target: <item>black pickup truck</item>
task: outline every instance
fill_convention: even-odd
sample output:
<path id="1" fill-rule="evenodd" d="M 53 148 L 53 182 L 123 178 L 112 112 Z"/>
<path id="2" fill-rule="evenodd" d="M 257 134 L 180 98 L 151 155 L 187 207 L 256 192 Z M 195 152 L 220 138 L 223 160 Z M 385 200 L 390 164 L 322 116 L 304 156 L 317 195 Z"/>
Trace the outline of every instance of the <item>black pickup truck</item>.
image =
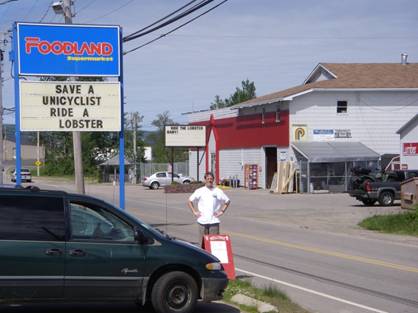
<path id="1" fill-rule="evenodd" d="M 412 177 L 418 177 L 418 170 L 409 170 L 407 171 L 399 171 L 387 172 L 380 175 L 374 176 L 369 175 L 365 176 L 363 175 L 359 177 L 353 176 L 349 188 L 349 195 L 360 201 L 365 205 L 369 206 L 373 205 L 378 201 L 381 206 L 389 206 L 393 204 L 395 200 L 400 200 L 400 188 L 401 182 Z"/>

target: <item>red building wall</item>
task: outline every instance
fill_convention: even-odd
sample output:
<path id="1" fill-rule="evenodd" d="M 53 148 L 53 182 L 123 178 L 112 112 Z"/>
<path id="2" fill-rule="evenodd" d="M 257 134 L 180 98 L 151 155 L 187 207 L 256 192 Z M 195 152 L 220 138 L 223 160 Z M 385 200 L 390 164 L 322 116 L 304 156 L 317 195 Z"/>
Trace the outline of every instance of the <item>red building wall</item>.
<path id="1" fill-rule="evenodd" d="M 215 147 L 216 151 L 216 171 L 219 175 L 219 149 L 260 148 L 264 146 L 276 146 L 285 147 L 289 146 L 289 111 L 280 111 L 280 122 L 276 122 L 276 113 L 274 112 L 264 114 L 264 124 L 262 121 L 262 115 L 258 114 L 234 117 L 215 120 L 213 117 L 208 121 L 193 123 L 191 124 L 206 126 L 206 137 L 208 142 L 211 131 L 213 130 L 216 144 Z M 209 152 L 207 143 L 205 156 L 206 172 L 209 168 Z M 219 177 L 216 178 L 216 182 L 219 183 Z"/>
<path id="2" fill-rule="evenodd" d="M 207 140 L 213 127 L 216 139 L 217 149 L 249 148 L 254 148 L 268 145 L 288 147 L 289 143 L 289 111 L 280 111 L 280 123 L 276 122 L 276 112 L 266 113 L 263 125 L 261 114 L 257 114 L 245 116 L 241 116 L 229 118 L 193 123 L 191 124 L 207 126 Z"/>

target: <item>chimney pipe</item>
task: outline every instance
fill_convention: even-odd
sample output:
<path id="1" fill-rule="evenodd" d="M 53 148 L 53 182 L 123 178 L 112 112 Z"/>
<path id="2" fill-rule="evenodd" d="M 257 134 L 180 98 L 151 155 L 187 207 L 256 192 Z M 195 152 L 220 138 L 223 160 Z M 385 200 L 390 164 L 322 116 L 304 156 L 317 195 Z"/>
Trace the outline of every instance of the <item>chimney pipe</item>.
<path id="1" fill-rule="evenodd" d="M 407 65 L 407 61 L 408 55 L 407 53 L 401 53 L 401 64 L 403 65 Z"/>

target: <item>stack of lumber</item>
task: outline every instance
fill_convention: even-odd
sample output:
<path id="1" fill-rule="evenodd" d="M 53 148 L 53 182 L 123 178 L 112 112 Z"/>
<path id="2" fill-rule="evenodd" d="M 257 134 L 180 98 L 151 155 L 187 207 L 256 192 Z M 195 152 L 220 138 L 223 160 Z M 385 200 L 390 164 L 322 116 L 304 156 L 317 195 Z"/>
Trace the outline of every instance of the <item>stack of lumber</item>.
<path id="1" fill-rule="evenodd" d="M 291 193 L 298 192 L 298 181 L 297 176 L 298 174 L 295 162 L 285 161 L 278 162 L 277 171 L 274 176 L 271 186 L 271 191 L 277 193 L 281 194 L 286 193 Z"/>

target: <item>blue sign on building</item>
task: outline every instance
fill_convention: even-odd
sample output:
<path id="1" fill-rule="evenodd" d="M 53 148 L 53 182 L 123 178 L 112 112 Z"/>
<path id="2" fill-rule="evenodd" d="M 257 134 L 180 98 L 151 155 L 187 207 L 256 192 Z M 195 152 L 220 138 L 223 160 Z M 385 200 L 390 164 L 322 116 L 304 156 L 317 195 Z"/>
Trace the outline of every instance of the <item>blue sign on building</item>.
<path id="1" fill-rule="evenodd" d="M 19 70 L 19 75 L 58 76 L 120 76 L 120 31 L 119 26 L 107 26 L 64 24 L 49 24 L 17 23 L 18 38 Z"/>

